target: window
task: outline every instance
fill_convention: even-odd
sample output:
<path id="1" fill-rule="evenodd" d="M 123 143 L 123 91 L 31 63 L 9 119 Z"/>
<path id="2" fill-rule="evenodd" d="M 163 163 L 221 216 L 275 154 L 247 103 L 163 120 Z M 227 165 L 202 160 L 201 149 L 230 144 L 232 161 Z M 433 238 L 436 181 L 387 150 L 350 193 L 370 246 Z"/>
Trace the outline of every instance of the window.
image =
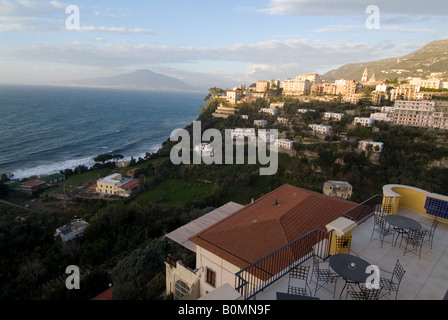
<path id="1" fill-rule="evenodd" d="M 216 283 L 216 272 L 208 268 L 207 267 L 206 274 L 206 282 L 210 284 L 214 287 L 215 287 Z"/>
<path id="2" fill-rule="evenodd" d="M 186 296 L 190 291 L 191 290 L 189 286 L 183 281 L 182 280 L 178 280 L 177 282 L 176 280 L 174 291 L 174 299 L 176 300 L 180 300 Z"/>

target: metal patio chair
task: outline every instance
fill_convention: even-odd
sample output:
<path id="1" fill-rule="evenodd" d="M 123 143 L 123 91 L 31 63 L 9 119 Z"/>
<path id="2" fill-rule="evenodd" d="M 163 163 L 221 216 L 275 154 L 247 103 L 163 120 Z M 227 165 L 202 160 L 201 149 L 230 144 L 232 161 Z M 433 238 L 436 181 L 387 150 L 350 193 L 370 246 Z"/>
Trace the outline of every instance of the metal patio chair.
<path id="1" fill-rule="evenodd" d="M 289 274 L 288 290 L 288 294 L 300 295 L 301 296 L 311 296 L 311 290 L 308 284 L 308 278 L 310 266 L 304 267 L 306 266 L 297 266 L 290 271 Z"/>
<path id="2" fill-rule="evenodd" d="M 395 300 L 397 300 L 399 288 L 402 280 L 406 272 L 402 265 L 400 264 L 398 259 L 395 266 L 393 271 L 391 272 L 380 268 L 381 275 L 386 274 L 390 275 L 387 277 L 380 277 L 380 287 L 385 291 L 380 295 L 383 297 L 390 296 L 392 292 L 395 292 Z"/>
<path id="3" fill-rule="evenodd" d="M 352 300 L 379 300 L 381 295 L 382 290 L 381 286 L 379 289 L 374 289 L 376 288 L 369 289 L 363 286 L 359 286 L 357 291 L 354 286 L 350 285 L 348 285 L 346 298 L 346 300 L 349 295 Z"/>
<path id="4" fill-rule="evenodd" d="M 430 229 L 426 228 L 423 229 L 427 231 L 424 241 L 424 243 L 428 244 L 432 250 L 432 248 L 435 231 L 439 223 L 439 219 L 437 217 L 435 218 L 434 219 Z"/>
<path id="5" fill-rule="evenodd" d="M 323 268 L 322 265 L 323 261 L 322 261 L 315 255 L 313 255 L 313 264 L 312 275 L 310 279 L 310 283 L 314 277 L 316 285 L 314 295 L 316 296 L 317 291 L 322 288 L 323 288 L 332 293 L 333 293 L 333 298 L 335 298 L 336 285 L 340 277 L 339 275 L 331 271 L 329 267 Z M 325 287 L 323 287 L 328 284 L 334 284 L 334 287 L 333 291 Z"/>
<path id="6" fill-rule="evenodd" d="M 404 240 L 406 244 L 404 252 L 404 256 L 408 252 L 413 252 L 419 256 L 419 260 L 421 257 L 421 251 L 424 240 L 426 236 L 427 230 L 422 229 L 420 230 L 409 230 L 402 238 L 400 242 L 400 248 L 403 240 Z M 409 245 L 409 250 L 408 248 Z"/>
<path id="7" fill-rule="evenodd" d="M 369 240 L 380 240 L 381 242 L 381 248 L 383 247 L 384 239 L 388 235 L 392 234 L 394 239 L 394 237 L 395 231 L 393 227 L 389 225 L 385 219 L 384 220 L 384 216 L 375 214 L 374 217 L 374 225 L 372 230 L 371 239 Z M 393 238 L 391 242 L 392 244 L 393 242 Z"/>

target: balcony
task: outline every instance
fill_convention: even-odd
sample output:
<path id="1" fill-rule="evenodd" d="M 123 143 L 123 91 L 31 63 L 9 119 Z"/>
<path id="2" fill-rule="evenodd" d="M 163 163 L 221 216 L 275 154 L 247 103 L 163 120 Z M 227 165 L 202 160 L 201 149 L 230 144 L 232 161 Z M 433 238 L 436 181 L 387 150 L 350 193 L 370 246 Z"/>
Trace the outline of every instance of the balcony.
<path id="1" fill-rule="evenodd" d="M 394 248 L 391 243 L 384 242 L 382 248 L 380 241 L 374 240 L 370 241 L 374 220 L 371 215 L 367 220 L 363 221 L 352 231 L 351 250 L 369 263 L 385 270 L 392 271 L 398 258 L 406 271 L 400 286 L 397 298 L 399 300 L 442 300 L 447 292 L 448 288 L 448 222 L 440 222 L 436 230 L 432 250 L 428 244 L 423 244 L 421 257 L 409 251 L 404 256 L 404 248 L 399 246 L 400 239 Z M 237 277 L 236 287 L 240 289 L 240 293 L 247 299 L 266 300 L 276 300 L 276 292 L 288 292 L 288 281 L 290 268 L 286 268 L 281 272 L 256 284 L 248 274 L 254 274 L 258 278 L 263 278 L 262 274 L 266 272 L 266 265 L 270 265 L 277 259 L 273 256 L 265 258 L 271 262 L 260 262 L 241 272 Z M 431 218 L 415 210 L 404 207 L 398 207 L 398 214 L 406 216 L 418 221 L 425 227 L 430 228 L 432 222 Z M 316 297 L 322 300 L 334 300 L 333 294 L 324 288 L 317 290 Z M 312 267 L 312 254 L 307 254 L 293 265 L 303 265 Z M 336 285 L 336 299 L 339 299 L 341 291 L 344 286 L 344 281 L 341 277 Z M 313 237 L 318 235 L 322 237 L 325 232 L 320 229 Z M 311 282 L 310 287 L 314 295 L 315 283 Z M 295 248 L 292 246 L 285 250 L 291 251 Z M 344 293 L 341 299 L 345 299 Z M 321 251 L 323 247 L 317 249 Z M 332 285 L 328 285 L 330 289 Z"/>

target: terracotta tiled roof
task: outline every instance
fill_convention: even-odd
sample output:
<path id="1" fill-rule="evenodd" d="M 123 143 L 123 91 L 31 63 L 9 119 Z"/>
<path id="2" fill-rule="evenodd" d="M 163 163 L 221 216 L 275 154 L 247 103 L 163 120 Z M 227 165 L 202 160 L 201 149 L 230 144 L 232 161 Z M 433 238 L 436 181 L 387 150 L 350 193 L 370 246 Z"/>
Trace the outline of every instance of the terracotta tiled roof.
<path id="1" fill-rule="evenodd" d="M 33 187 L 45 184 L 45 182 L 37 180 L 33 180 L 35 181 L 31 181 L 22 185 L 22 186 L 27 187 Z"/>
<path id="2" fill-rule="evenodd" d="M 107 301 L 112 300 L 113 293 L 114 289 L 114 287 L 112 287 L 110 288 L 92 299 L 90 300 L 101 301 Z"/>
<path id="3" fill-rule="evenodd" d="M 245 267 L 263 258 L 291 242 L 317 228 L 327 231 L 325 226 L 341 216 L 345 212 L 356 206 L 356 203 L 328 196 L 289 185 L 283 186 L 262 197 L 256 201 L 194 236 L 189 240 L 197 245 L 219 256 L 225 260 L 241 268 Z M 275 199 L 278 205 L 273 204 Z"/>
<path id="4" fill-rule="evenodd" d="M 131 190 L 136 188 L 139 184 L 140 183 L 139 180 L 132 180 L 128 182 L 122 185 L 121 184 L 121 188 L 125 189 L 129 189 Z"/>

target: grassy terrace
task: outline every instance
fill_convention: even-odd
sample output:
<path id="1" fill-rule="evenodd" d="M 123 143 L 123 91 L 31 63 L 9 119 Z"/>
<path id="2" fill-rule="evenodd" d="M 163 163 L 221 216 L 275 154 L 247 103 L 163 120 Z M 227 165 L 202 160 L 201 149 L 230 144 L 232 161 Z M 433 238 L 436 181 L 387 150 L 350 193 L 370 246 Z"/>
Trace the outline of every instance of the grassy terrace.
<path id="1" fill-rule="evenodd" d="M 165 180 L 153 189 L 143 193 L 137 196 L 136 200 L 142 205 L 157 204 L 161 204 L 167 207 L 180 207 L 190 201 L 199 200 L 212 194 L 213 186 L 214 185 L 197 181 L 190 181 L 178 179 L 169 179 Z"/>
<path id="2" fill-rule="evenodd" d="M 84 173 L 78 174 L 71 176 L 64 181 L 57 183 L 57 188 L 51 190 L 50 192 L 60 194 L 68 193 L 73 190 L 83 187 L 87 185 L 91 185 L 95 183 L 97 179 L 105 176 L 113 171 L 112 169 L 107 168 L 101 169 L 89 171 Z"/>

